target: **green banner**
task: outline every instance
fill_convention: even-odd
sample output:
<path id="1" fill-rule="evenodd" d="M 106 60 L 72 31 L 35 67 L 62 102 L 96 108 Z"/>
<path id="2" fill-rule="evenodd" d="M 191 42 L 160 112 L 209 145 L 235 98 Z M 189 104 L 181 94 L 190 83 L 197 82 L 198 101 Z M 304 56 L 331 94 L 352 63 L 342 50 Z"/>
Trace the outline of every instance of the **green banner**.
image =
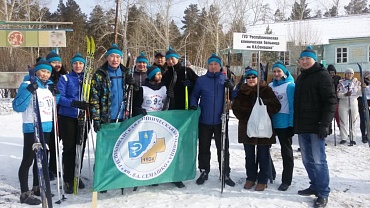
<path id="1" fill-rule="evenodd" d="M 94 176 L 94 191 L 98 191 L 141 186 L 194 179 L 196 172 L 196 164 L 198 129 L 198 123 L 200 110 L 171 110 L 165 111 L 152 112 L 145 116 L 137 116 L 120 123 L 115 123 L 104 125 L 97 135 Z"/>

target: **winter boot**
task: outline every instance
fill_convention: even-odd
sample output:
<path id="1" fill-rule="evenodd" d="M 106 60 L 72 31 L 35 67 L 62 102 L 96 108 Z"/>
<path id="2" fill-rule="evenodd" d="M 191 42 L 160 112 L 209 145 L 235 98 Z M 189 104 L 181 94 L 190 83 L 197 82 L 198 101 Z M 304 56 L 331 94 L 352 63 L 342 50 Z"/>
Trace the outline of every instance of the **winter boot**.
<path id="1" fill-rule="evenodd" d="M 345 140 L 341 140 L 339 144 L 344 144 L 348 142 Z"/>
<path id="2" fill-rule="evenodd" d="M 362 143 L 367 143 L 368 142 L 367 135 L 363 136 L 362 137 Z"/>
<path id="3" fill-rule="evenodd" d="M 286 191 L 289 187 L 289 185 L 284 183 L 283 183 L 279 186 L 278 190 L 281 191 Z"/>
<path id="4" fill-rule="evenodd" d="M 266 187 L 267 189 L 267 184 L 262 184 L 258 183 L 255 188 L 255 191 L 264 191 L 265 189 Z"/>
<path id="5" fill-rule="evenodd" d="M 65 182 L 65 193 L 68 194 L 73 194 L 73 182 Z"/>
<path id="6" fill-rule="evenodd" d="M 33 191 L 29 191 L 21 193 L 20 198 L 20 203 L 24 203 L 30 205 L 37 205 L 41 204 L 41 200 L 37 198 L 35 198 L 32 192 Z"/>
<path id="7" fill-rule="evenodd" d="M 350 141 L 349 147 L 350 146 L 356 145 L 356 141 Z"/>
<path id="8" fill-rule="evenodd" d="M 180 182 L 171 182 L 176 185 L 177 188 L 184 188 L 185 186 L 182 181 L 178 181 Z"/>
<path id="9" fill-rule="evenodd" d="M 245 186 L 244 184 L 244 189 L 252 189 L 252 188 L 255 184 L 255 182 L 250 181 L 246 181 Z"/>
<path id="10" fill-rule="evenodd" d="M 79 184 L 78 188 L 80 189 L 84 189 L 85 187 L 85 185 L 81 179 L 81 177 L 79 180 Z"/>
<path id="11" fill-rule="evenodd" d="M 318 197 L 316 201 L 314 203 L 314 208 L 325 208 L 327 204 L 328 200 L 328 198 L 320 197 Z"/>
<path id="12" fill-rule="evenodd" d="M 196 184 L 201 185 L 206 181 L 204 180 L 208 180 L 208 171 L 207 173 L 204 169 L 203 171 L 202 169 L 201 174 L 197 180 L 196 179 Z"/>
<path id="13" fill-rule="evenodd" d="M 318 195 L 316 191 L 310 188 L 306 188 L 308 189 L 300 190 L 298 191 L 298 195 L 308 196 L 313 195 L 317 196 Z"/>
<path id="14" fill-rule="evenodd" d="M 41 196 L 41 192 L 39 186 L 33 186 L 32 190 L 35 196 Z M 54 195 L 52 192 L 51 194 L 52 198 Z"/>
<path id="15" fill-rule="evenodd" d="M 229 186 L 234 187 L 235 186 L 235 182 L 233 181 L 232 180 L 229 175 L 225 175 L 225 184 L 227 184 Z"/>

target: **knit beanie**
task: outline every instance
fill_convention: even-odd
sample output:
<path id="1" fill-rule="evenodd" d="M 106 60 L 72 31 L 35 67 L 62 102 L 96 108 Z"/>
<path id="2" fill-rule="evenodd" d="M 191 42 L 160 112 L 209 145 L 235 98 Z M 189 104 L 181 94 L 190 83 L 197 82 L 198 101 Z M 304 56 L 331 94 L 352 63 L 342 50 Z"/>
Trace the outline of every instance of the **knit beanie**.
<path id="1" fill-rule="evenodd" d="M 208 61 L 208 65 L 212 62 L 217 62 L 222 68 L 222 62 L 220 58 L 214 53 L 210 56 L 212 57 L 209 57 Z"/>
<path id="2" fill-rule="evenodd" d="M 287 70 L 285 66 L 281 61 L 277 61 L 272 67 L 272 69 L 276 68 L 280 68 L 284 73 L 285 74 L 287 74 Z"/>
<path id="3" fill-rule="evenodd" d="M 61 57 L 57 54 L 55 50 L 51 50 L 49 54 L 46 56 L 46 60 L 50 63 L 50 62 L 57 61 L 62 62 L 62 61 Z"/>
<path id="4" fill-rule="evenodd" d="M 112 44 L 112 46 L 108 49 L 106 53 L 106 57 L 107 57 L 111 54 L 117 54 L 122 58 L 123 56 L 122 51 L 116 44 Z"/>
<path id="5" fill-rule="evenodd" d="M 42 58 L 35 64 L 34 68 L 34 72 L 39 71 L 37 70 L 45 69 L 51 72 L 50 73 L 52 72 L 52 67 L 48 61 L 46 59 Z"/>
<path id="6" fill-rule="evenodd" d="M 156 73 L 161 72 L 161 71 L 157 66 L 153 65 L 151 66 L 147 69 L 147 77 L 150 81 L 156 74 Z"/>
<path id="7" fill-rule="evenodd" d="M 363 74 L 364 78 L 366 78 L 370 75 L 370 71 L 364 71 Z"/>
<path id="8" fill-rule="evenodd" d="M 354 70 L 351 68 L 347 68 L 344 73 L 346 74 L 350 73 L 354 74 Z"/>
<path id="9" fill-rule="evenodd" d="M 85 66 L 86 64 L 86 62 L 82 55 L 79 53 L 77 53 L 71 60 L 70 62 L 71 66 L 72 66 L 74 62 L 78 61 L 84 63 Z"/>
<path id="10" fill-rule="evenodd" d="M 148 67 L 149 63 L 148 60 L 144 52 L 141 52 L 139 56 L 136 58 L 136 62 L 134 63 L 137 63 L 142 62 L 147 64 Z"/>
<path id="11" fill-rule="evenodd" d="M 177 58 L 175 59 L 179 59 L 179 57 L 178 53 L 174 50 L 173 51 L 172 47 L 169 47 L 169 49 L 166 53 L 166 60 L 172 57 Z"/>
<path id="12" fill-rule="evenodd" d="M 245 77 L 250 76 L 248 75 L 253 75 L 258 76 L 258 74 L 257 70 L 250 68 L 252 67 L 247 66 L 245 69 Z"/>
<path id="13" fill-rule="evenodd" d="M 330 64 L 330 66 L 329 64 L 327 68 L 328 72 L 333 71 L 334 71 L 335 75 L 336 74 L 336 70 L 334 66 L 335 65 Z"/>
<path id="14" fill-rule="evenodd" d="M 312 48 L 312 46 L 307 46 L 307 48 L 301 52 L 300 57 L 300 58 L 305 57 L 309 57 L 315 60 L 316 61 L 317 61 L 317 57 L 315 52 Z"/>

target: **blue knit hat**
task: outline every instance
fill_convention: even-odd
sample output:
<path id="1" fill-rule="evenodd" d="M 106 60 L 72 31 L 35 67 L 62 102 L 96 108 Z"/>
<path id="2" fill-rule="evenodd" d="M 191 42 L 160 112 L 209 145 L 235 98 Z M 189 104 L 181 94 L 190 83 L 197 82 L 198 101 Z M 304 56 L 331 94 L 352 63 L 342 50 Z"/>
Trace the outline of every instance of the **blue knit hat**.
<path id="1" fill-rule="evenodd" d="M 165 55 L 166 60 L 172 57 L 177 58 L 175 59 L 179 59 L 179 57 L 178 53 L 174 50 L 173 51 L 172 47 L 169 47 L 169 49 L 166 53 L 166 57 Z"/>
<path id="2" fill-rule="evenodd" d="M 248 65 L 245 69 L 245 77 L 246 77 L 253 74 L 253 75 L 258 76 L 258 74 L 257 70 L 254 69 L 249 66 Z"/>
<path id="3" fill-rule="evenodd" d="M 208 65 L 212 62 L 217 62 L 222 68 L 222 62 L 220 58 L 214 53 L 210 56 L 212 57 L 209 57 L 208 61 Z"/>
<path id="4" fill-rule="evenodd" d="M 72 66 L 74 62 L 78 61 L 84 63 L 85 66 L 86 64 L 86 62 L 82 55 L 79 53 L 77 53 L 71 60 L 70 62 L 71 66 Z"/>
<path id="5" fill-rule="evenodd" d="M 50 62 L 57 61 L 62 62 L 62 61 L 61 57 L 57 54 L 55 50 L 51 50 L 49 54 L 46 56 L 46 60 L 50 63 Z"/>
<path id="6" fill-rule="evenodd" d="M 39 71 L 37 70 L 45 69 L 51 72 L 50 73 L 52 72 L 52 67 L 48 61 L 46 59 L 42 58 L 35 64 L 34 68 L 34 72 Z"/>
<path id="7" fill-rule="evenodd" d="M 150 81 L 156 74 L 157 73 L 162 71 L 157 67 L 158 66 L 153 65 L 148 68 L 146 74 L 147 72 L 147 77 Z"/>
<path id="8" fill-rule="evenodd" d="M 134 63 L 137 63 L 142 62 L 147 64 L 148 67 L 149 63 L 148 60 L 144 52 L 141 52 L 139 56 L 136 58 L 136 62 Z"/>
<path id="9" fill-rule="evenodd" d="M 123 56 L 122 51 L 116 44 L 112 44 L 112 46 L 108 49 L 106 53 L 106 57 L 107 57 L 111 54 L 117 54 L 122 58 Z"/>
<path id="10" fill-rule="evenodd" d="M 317 61 L 317 57 L 315 52 L 312 48 L 312 46 L 307 46 L 307 48 L 301 52 L 300 57 L 300 58 L 305 57 L 309 57 L 315 60 L 316 61 Z"/>
<path id="11" fill-rule="evenodd" d="M 287 74 L 287 70 L 285 66 L 281 61 L 277 61 L 272 67 L 272 69 L 276 68 L 280 68 L 284 73 L 285 74 Z"/>

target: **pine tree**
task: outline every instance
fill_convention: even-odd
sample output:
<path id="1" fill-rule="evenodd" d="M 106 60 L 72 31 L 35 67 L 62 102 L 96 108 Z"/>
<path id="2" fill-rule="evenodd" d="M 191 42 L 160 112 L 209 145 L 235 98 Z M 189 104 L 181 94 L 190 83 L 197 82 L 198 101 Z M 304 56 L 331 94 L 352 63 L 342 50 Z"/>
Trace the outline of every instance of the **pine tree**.
<path id="1" fill-rule="evenodd" d="M 300 2 L 299 4 L 296 0 L 292 8 L 292 10 L 290 18 L 292 20 L 296 20 L 309 19 L 310 17 L 310 15 L 311 9 L 307 8 L 308 4 L 307 6 L 306 0 L 300 0 Z"/>
<path id="2" fill-rule="evenodd" d="M 351 0 L 347 6 L 344 6 L 344 7 L 346 14 L 350 15 L 352 14 L 356 14 L 369 13 L 369 8 L 367 6 L 367 0 Z"/>
<path id="3" fill-rule="evenodd" d="M 333 7 L 328 10 L 330 11 L 325 12 L 324 15 L 326 17 L 333 17 L 338 16 L 338 10 L 336 6 L 333 6 Z"/>

